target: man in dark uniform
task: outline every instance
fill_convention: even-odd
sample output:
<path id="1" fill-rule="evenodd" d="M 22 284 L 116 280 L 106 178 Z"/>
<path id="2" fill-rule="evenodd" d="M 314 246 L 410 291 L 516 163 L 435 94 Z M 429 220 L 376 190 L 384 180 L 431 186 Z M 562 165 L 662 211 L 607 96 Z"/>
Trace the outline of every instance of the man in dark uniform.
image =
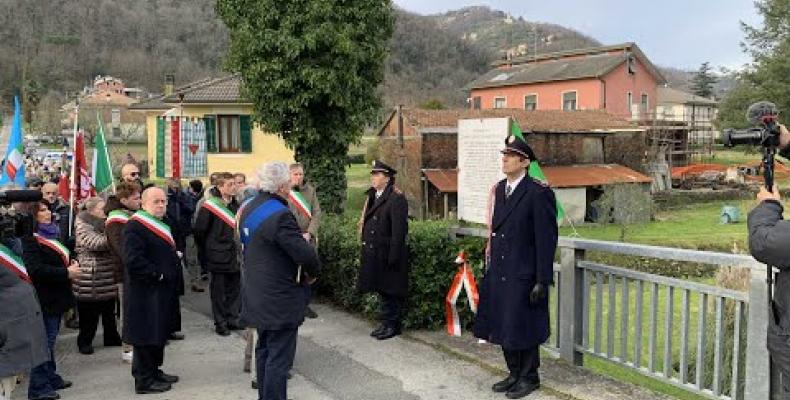
<path id="1" fill-rule="evenodd" d="M 510 375 L 504 380 L 493 385 L 492 390 L 496 392 L 507 392 L 506 397 L 514 399 L 526 396 L 539 387 L 539 345 L 545 342 L 550 334 L 548 288 L 553 282 L 553 262 L 558 236 L 555 195 L 548 186 L 527 176 L 527 170 L 531 161 L 536 161 L 534 153 L 524 140 L 510 136 L 503 151 L 502 170 L 507 177 L 496 185 L 495 201 L 489 241 L 488 267 L 480 286 L 480 301 L 474 329 L 475 336 L 501 346 Z"/>
<path id="2" fill-rule="evenodd" d="M 358 282 L 358 289 L 363 293 L 375 292 L 379 294 L 381 303 L 380 316 L 380 325 L 370 335 L 380 340 L 385 340 L 400 334 L 403 308 L 408 291 L 409 263 L 406 240 L 408 231 L 408 205 L 404 193 L 394 186 L 396 170 L 379 161 L 374 161 L 371 173 L 371 187 L 367 192 L 367 199 L 360 222 L 362 242 L 361 267 Z"/>
<path id="3" fill-rule="evenodd" d="M 124 311 L 123 338 L 125 342 L 133 345 L 132 375 L 135 379 L 135 390 L 139 394 L 164 392 L 171 389 L 171 384 L 178 381 L 178 376 L 166 374 L 159 368 L 163 363 L 164 347 L 172 330 L 172 322 L 178 313 L 178 293 L 180 261 L 176 249 L 176 245 L 169 228 L 162 220 L 166 211 L 166 193 L 161 189 L 153 186 L 142 193 L 142 209 L 138 211 L 129 219 L 123 232 L 124 286 Z"/>

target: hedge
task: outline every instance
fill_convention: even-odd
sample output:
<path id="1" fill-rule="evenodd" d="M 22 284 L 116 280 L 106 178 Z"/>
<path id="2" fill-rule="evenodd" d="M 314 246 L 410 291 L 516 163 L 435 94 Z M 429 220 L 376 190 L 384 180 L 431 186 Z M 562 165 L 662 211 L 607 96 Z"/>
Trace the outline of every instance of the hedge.
<path id="1" fill-rule="evenodd" d="M 433 329 L 445 325 L 444 300 L 452 279 L 458 268 L 454 262 L 460 249 L 465 249 L 478 281 L 480 276 L 484 243 L 481 238 L 469 238 L 453 242 L 448 235 L 449 223 L 441 221 L 410 221 L 409 226 L 408 244 L 410 252 L 410 286 L 403 323 L 406 329 Z M 357 277 L 360 266 L 360 253 L 361 245 L 357 230 L 356 218 L 351 216 L 326 215 L 322 221 L 319 237 L 319 253 L 324 267 L 316 288 L 317 294 L 324 296 L 341 307 L 354 312 L 359 312 L 374 319 L 378 310 L 378 298 L 374 295 L 360 295 L 356 289 Z M 463 293 L 458 301 L 459 313 L 465 327 L 471 326 L 472 316 Z"/>

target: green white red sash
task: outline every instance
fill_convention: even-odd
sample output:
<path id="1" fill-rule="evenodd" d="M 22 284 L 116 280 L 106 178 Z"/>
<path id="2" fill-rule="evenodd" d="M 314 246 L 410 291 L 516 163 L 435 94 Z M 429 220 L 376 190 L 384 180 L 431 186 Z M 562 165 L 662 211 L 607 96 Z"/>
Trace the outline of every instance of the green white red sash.
<path id="1" fill-rule="evenodd" d="M 109 225 L 112 223 L 118 223 L 125 224 L 129 221 L 129 216 L 126 212 L 119 210 L 114 210 L 109 213 L 108 217 L 105 222 L 105 225 Z"/>
<path id="2" fill-rule="evenodd" d="M 130 219 L 140 223 L 169 244 L 175 248 L 175 243 L 171 233 L 170 227 L 166 224 L 149 213 L 143 210 L 138 210 Z"/>
<path id="3" fill-rule="evenodd" d="M 309 219 L 313 218 L 310 205 L 306 200 L 302 194 L 298 191 L 291 190 L 289 193 L 289 199 L 291 203 L 295 205 L 297 209 Z"/>
<path id="4" fill-rule="evenodd" d="M 55 239 L 49 239 L 42 236 L 34 232 L 34 236 L 39 244 L 47 247 L 56 252 L 61 258 L 63 262 L 64 266 L 68 267 L 70 258 L 70 252 L 62 243 Z"/>
<path id="5" fill-rule="evenodd" d="M 25 282 L 32 283 L 27 271 L 20 257 L 18 256 L 12 251 L 4 245 L 0 244 L 0 264 L 7 268 Z"/>
<path id="6" fill-rule="evenodd" d="M 461 326 L 456 304 L 459 296 L 462 289 L 465 289 L 470 308 L 476 315 L 479 302 L 479 295 L 478 290 L 474 276 L 466 258 L 465 253 L 461 250 L 455 263 L 460 264 L 459 269 L 453 279 L 445 299 L 445 307 L 447 326 L 447 333 L 452 336 L 461 336 Z"/>
<path id="7" fill-rule="evenodd" d="M 224 204 L 223 200 L 219 198 L 214 197 L 210 198 L 203 203 L 203 207 L 205 208 L 220 219 L 227 224 L 232 228 L 236 229 L 236 219 L 234 213 Z"/>

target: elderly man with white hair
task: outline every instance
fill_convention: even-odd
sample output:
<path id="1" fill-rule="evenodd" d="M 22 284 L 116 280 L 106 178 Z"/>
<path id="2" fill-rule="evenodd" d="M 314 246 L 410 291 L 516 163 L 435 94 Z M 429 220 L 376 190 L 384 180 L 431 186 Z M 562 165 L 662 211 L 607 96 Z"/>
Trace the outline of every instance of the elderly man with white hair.
<path id="1" fill-rule="evenodd" d="M 289 167 L 283 162 L 269 162 L 258 171 L 260 193 L 245 204 L 237 214 L 240 241 L 243 247 L 243 286 L 241 319 L 246 325 L 257 329 L 259 338 L 256 348 L 256 362 L 259 399 L 286 400 L 287 375 L 293 363 L 296 348 L 297 330 L 304 320 L 306 305 L 306 292 L 302 286 L 314 282 L 320 269 L 317 253 L 304 238 L 294 216 L 288 208 L 287 197 L 291 188 Z"/>

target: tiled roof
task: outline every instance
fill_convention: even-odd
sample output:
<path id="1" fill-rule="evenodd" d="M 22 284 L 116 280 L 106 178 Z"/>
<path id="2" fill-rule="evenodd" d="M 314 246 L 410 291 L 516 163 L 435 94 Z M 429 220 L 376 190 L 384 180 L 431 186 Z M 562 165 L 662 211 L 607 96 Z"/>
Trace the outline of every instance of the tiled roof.
<path id="1" fill-rule="evenodd" d="M 617 131 L 639 129 L 633 123 L 600 110 L 580 110 L 574 111 L 552 110 L 541 110 L 529 111 L 517 109 L 496 109 L 476 110 L 462 109 L 440 110 L 428 110 L 405 108 L 402 110 L 405 122 L 413 126 L 418 130 L 426 128 L 435 128 L 439 127 L 457 129 L 458 119 L 493 118 L 511 117 L 517 120 L 523 132 L 530 131 L 544 133 L 574 133 Z M 398 112 L 394 111 L 390 119 Z M 384 125 L 388 124 L 389 120 Z"/>
<path id="2" fill-rule="evenodd" d="M 427 169 L 423 171 L 427 180 L 437 188 L 442 193 L 457 193 L 458 169 Z"/>
<path id="3" fill-rule="evenodd" d="M 173 104 L 165 104 L 164 100 L 166 96 L 164 95 L 159 95 L 132 105 L 129 109 L 140 110 L 164 110 L 172 108 Z M 177 93 L 189 90 L 196 87 L 201 87 L 207 83 L 212 82 L 218 78 L 206 77 L 174 88 L 172 92 Z"/>
<path id="4" fill-rule="evenodd" d="M 595 186 L 629 183 L 652 183 L 651 178 L 619 164 L 580 164 L 567 166 L 543 166 L 542 169 L 551 187 L 559 189 L 564 188 Z M 427 179 L 442 193 L 456 193 L 458 186 L 458 169 L 433 169 L 423 171 Z"/>
<path id="5" fill-rule="evenodd" d="M 659 87 L 657 90 L 657 104 L 664 104 L 668 103 L 677 104 L 687 104 L 710 105 L 716 105 L 719 103 L 714 100 L 676 89 L 667 87 Z"/>
<path id="6" fill-rule="evenodd" d="M 574 70 L 587 73 L 575 78 L 563 78 L 567 79 L 575 79 L 601 75 L 591 75 L 591 73 L 602 60 L 592 61 L 596 58 L 621 57 L 623 63 L 627 54 L 631 54 L 642 63 L 655 78 L 658 84 L 666 83 L 666 79 L 635 43 L 628 42 L 615 45 L 579 49 L 557 52 L 540 54 L 536 56 L 530 55 L 509 60 L 500 60 L 492 64 L 496 66 L 514 66 L 510 70 L 525 65 L 544 62 L 549 65 L 558 65 L 553 63 L 570 57 L 581 60 L 590 60 L 590 66 L 574 66 Z M 470 88 L 501 86 L 512 84 L 500 82 L 498 85 L 474 86 L 479 80 L 472 83 Z M 493 74 L 488 79 L 496 77 L 495 71 L 505 71 L 509 69 L 495 69 L 487 74 Z M 535 76 L 542 78 L 552 76 L 547 71 Z M 529 82 L 538 82 L 547 80 L 533 80 Z M 524 81 L 519 83 L 528 83 Z"/>
<path id="7" fill-rule="evenodd" d="M 179 95 L 184 94 L 183 103 L 244 103 L 249 102 L 240 96 L 241 81 L 241 77 L 237 74 L 209 80 L 196 84 L 184 89 L 174 90 L 174 93 L 164 98 L 163 102 L 167 104 L 177 104 L 181 102 Z"/>
<path id="8" fill-rule="evenodd" d="M 652 179 L 649 177 L 624 166 L 616 164 L 577 164 L 579 165 L 559 166 L 544 166 L 542 169 L 551 187 L 556 188 L 567 188 L 576 187 L 597 186 L 624 183 L 651 183 Z"/>
<path id="9" fill-rule="evenodd" d="M 613 70 L 626 61 L 626 54 L 603 54 L 594 56 L 571 59 L 562 59 L 551 61 L 519 65 L 506 69 L 493 69 L 468 85 L 470 89 L 493 87 L 543 82 L 562 81 L 576 79 L 601 77 Z"/>

